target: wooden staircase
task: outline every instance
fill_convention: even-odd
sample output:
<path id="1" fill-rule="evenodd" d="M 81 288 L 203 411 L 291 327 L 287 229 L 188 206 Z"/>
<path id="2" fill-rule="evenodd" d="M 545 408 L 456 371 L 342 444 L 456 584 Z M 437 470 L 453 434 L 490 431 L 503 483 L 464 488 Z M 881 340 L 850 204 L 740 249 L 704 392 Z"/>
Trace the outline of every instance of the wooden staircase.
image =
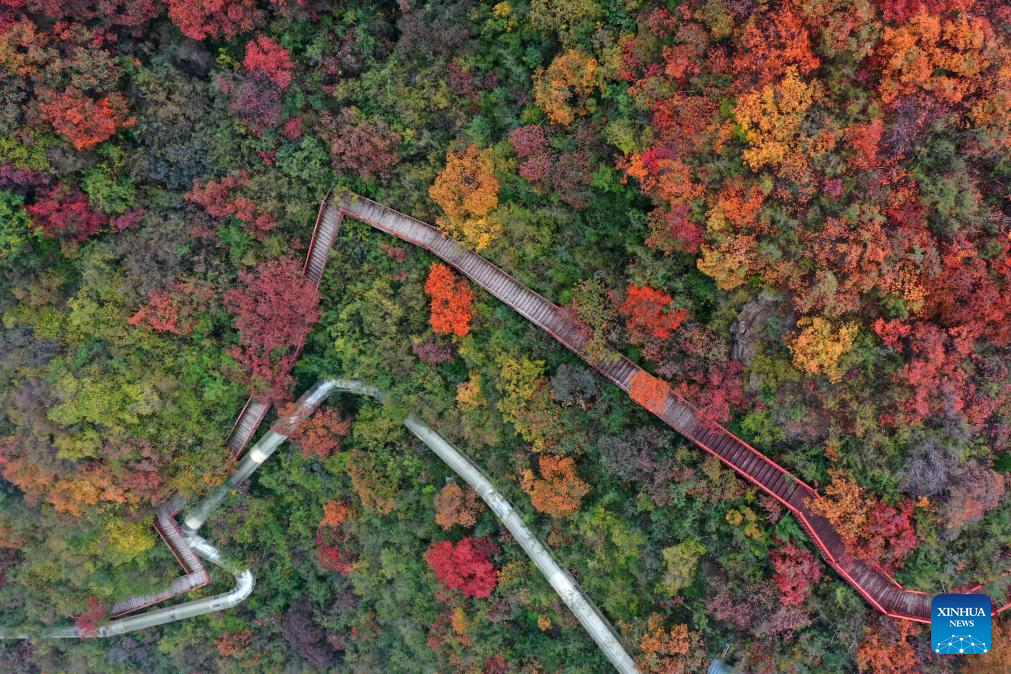
<path id="1" fill-rule="evenodd" d="M 209 575 L 184 538 L 175 517 L 184 504 L 180 496 L 176 493 L 158 508 L 154 523 L 155 528 L 186 574 L 172 581 L 168 587 L 155 593 L 128 597 L 114 604 L 110 611 L 110 616 L 114 618 L 139 610 L 189 592 L 209 584 Z"/>
<path id="2" fill-rule="evenodd" d="M 903 587 L 877 565 L 855 557 L 847 548 L 829 521 L 812 513 L 808 504 L 811 499 L 819 498 L 814 489 L 722 426 L 705 417 L 696 407 L 671 390 L 663 402 L 653 413 L 675 430 L 788 508 L 816 544 L 827 562 L 874 607 L 888 616 L 929 623 L 931 595 Z M 520 283 L 496 266 L 429 225 L 364 197 L 350 195 L 337 201 L 329 197 L 322 203 L 319 222 L 334 222 L 334 236 L 344 214 L 349 215 L 373 227 L 433 253 L 552 336 L 627 393 L 635 376 L 645 371 L 618 353 L 606 363 L 596 362 L 586 348 L 591 330 L 571 314 Z M 1009 603 L 994 609 L 998 613 L 1011 607 Z"/>
<path id="3" fill-rule="evenodd" d="M 322 202 L 303 272 L 318 288 L 330 249 L 336 239 L 345 214 L 405 241 L 430 251 L 560 342 L 621 389 L 628 393 L 634 376 L 649 374 L 625 357 L 616 353 L 605 362 L 593 358 L 586 348 L 592 331 L 571 314 L 515 280 L 504 271 L 430 225 L 364 197 L 349 195 L 338 199 L 330 195 Z M 829 521 L 811 512 L 808 501 L 819 498 L 814 489 L 722 426 L 705 417 L 693 404 L 671 390 L 660 406 L 651 411 L 665 423 L 789 509 L 815 543 L 826 560 L 854 589 L 878 610 L 891 617 L 929 623 L 931 595 L 903 587 L 878 565 L 857 558 L 849 551 Z M 268 411 L 269 405 L 250 398 L 234 425 L 228 444 L 236 457 L 248 443 Z M 1010 608 L 1011 602 L 995 609 L 995 614 Z M 964 591 L 980 590 L 979 586 Z"/>
<path id="4" fill-rule="evenodd" d="M 338 234 L 343 215 L 339 210 L 329 209 L 321 209 L 316 222 L 303 268 L 303 274 L 318 288 L 321 282 L 330 249 Z M 226 443 L 231 452 L 232 460 L 237 459 L 249 443 L 270 410 L 271 404 L 269 400 L 261 399 L 251 396 L 239 414 L 227 439 Z M 300 352 L 303 345 L 299 344 L 296 351 Z"/>

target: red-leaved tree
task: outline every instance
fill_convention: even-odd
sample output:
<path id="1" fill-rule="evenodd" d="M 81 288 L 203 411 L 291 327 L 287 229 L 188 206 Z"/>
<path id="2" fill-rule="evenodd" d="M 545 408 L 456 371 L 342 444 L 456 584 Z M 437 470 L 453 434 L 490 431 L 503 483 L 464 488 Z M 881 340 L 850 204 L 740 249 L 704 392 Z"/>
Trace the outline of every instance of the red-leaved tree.
<path id="1" fill-rule="evenodd" d="M 866 559 L 874 561 L 891 570 L 901 567 L 905 559 L 916 547 L 917 540 L 912 520 L 914 504 L 910 499 L 906 499 L 895 508 L 878 501 L 870 509 L 864 535 L 858 544 L 858 553 Z"/>
<path id="2" fill-rule="evenodd" d="M 253 200 L 243 194 L 242 190 L 249 185 L 249 174 L 243 171 L 234 173 L 217 180 L 207 180 L 196 184 L 185 196 L 186 200 L 199 205 L 211 216 L 215 218 L 234 217 L 243 223 L 247 230 L 259 239 L 276 227 L 277 223 L 269 213 L 259 208 Z"/>
<path id="3" fill-rule="evenodd" d="M 530 181 L 536 181 L 547 177 L 552 167 L 552 155 L 547 145 L 546 137 L 542 127 L 535 125 L 528 125 L 512 130 L 509 135 L 509 141 L 518 155 L 522 160 L 519 167 L 519 174 L 524 178 Z"/>
<path id="4" fill-rule="evenodd" d="M 294 66 L 288 50 L 280 46 L 269 37 L 261 35 L 247 43 L 243 65 L 246 70 L 272 83 L 282 90 L 287 89 L 291 82 Z"/>
<path id="5" fill-rule="evenodd" d="M 351 514 L 351 509 L 347 503 L 335 500 L 324 503 L 323 516 L 317 527 L 316 541 L 318 557 L 322 566 L 329 570 L 335 570 L 344 575 L 350 574 L 355 558 L 346 545 L 347 535 L 342 527 L 348 520 Z"/>
<path id="6" fill-rule="evenodd" d="M 78 150 L 85 150 L 112 137 L 119 128 L 126 128 L 135 125 L 135 119 L 129 115 L 125 99 L 121 94 L 114 92 L 97 100 L 72 87 L 60 93 L 52 92 L 41 92 L 39 107 L 42 117 L 48 122 L 69 142 Z"/>
<path id="7" fill-rule="evenodd" d="M 36 203 L 26 207 L 34 225 L 43 231 L 46 236 L 80 242 L 85 240 L 97 233 L 106 223 L 108 219 L 105 214 L 92 209 L 86 196 L 78 190 L 59 185 L 45 191 Z"/>
<path id="8" fill-rule="evenodd" d="M 650 338 L 665 339 L 680 326 L 687 316 L 687 312 L 683 309 L 669 310 L 673 298 L 662 291 L 647 286 L 640 286 L 629 284 L 625 301 L 617 310 L 625 319 L 630 341 L 636 345 Z"/>
<path id="9" fill-rule="evenodd" d="M 498 548 L 487 538 L 476 540 L 471 537 L 462 538 L 455 546 L 451 541 L 440 541 L 433 544 L 424 555 L 426 561 L 440 582 L 448 588 L 460 590 L 464 595 L 480 598 L 488 597 L 497 584 L 497 571 L 489 559 Z"/>
<path id="10" fill-rule="evenodd" d="M 254 270 L 242 273 L 240 277 L 244 287 L 230 290 L 224 294 L 225 307 L 236 314 L 235 325 L 239 333 L 240 345 L 232 348 L 230 353 L 243 367 L 247 384 L 252 388 L 266 387 L 270 396 L 276 398 L 285 397 L 290 381 L 289 372 L 297 357 L 297 352 L 312 326 L 318 319 L 319 292 L 311 281 L 302 275 L 300 262 L 288 256 L 260 263 Z"/>
<path id="11" fill-rule="evenodd" d="M 155 290 L 150 292 L 148 304 L 141 308 L 128 320 L 129 324 L 136 326 L 146 326 L 157 331 L 181 335 L 189 334 L 195 326 L 197 313 L 208 305 L 215 292 L 207 283 L 188 282 L 174 282 L 168 290 Z"/>
<path id="12" fill-rule="evenodd" d="M 107 610 L 98 601 L 95 597 L 89 597 L 87 608 L 82 614 L 75 619 L 75 626 L 80 630 L 81 638 L 96 638 L 98 635 L 98 627 L 107 614 Z"/>
<path id="13" fill-rule="evenodd" d="M 263 13 L 257 6 L 256 0 L 166 0 L 169 17 L 184 35 L 195 40 L 203 40 L 207 38 L 231 38 L 238 34 L 253 29 L 262 19 Z"/>
<path id="14" fill-rule="evenodd" d="M 775 570 L 773 578 L 781 592 L 780 600 L 782 604 L 789 606 L 802 604 L 810 594 L 812 587 L 820 578 L 824 569 L 822 564 L 808 549 L 800 547 L 792 543 L 785 543 L 774 549 L 770 553 Z"/>
<path id="15" fill-rule="evenodd" d="M 373 120 L 364 119 L 354 109 L 346 108 L 336 115 L 324 115 L 321 120 L 320 135 L 330 143 L 330 150 L 334 166 L 338 170 L 351 172 L 366 180 L 371 180 L 377 177 L 385 178 L 400 161 L 400 157 L 397 151 L 403 137 L 393 130 L 380 117 Z"/>

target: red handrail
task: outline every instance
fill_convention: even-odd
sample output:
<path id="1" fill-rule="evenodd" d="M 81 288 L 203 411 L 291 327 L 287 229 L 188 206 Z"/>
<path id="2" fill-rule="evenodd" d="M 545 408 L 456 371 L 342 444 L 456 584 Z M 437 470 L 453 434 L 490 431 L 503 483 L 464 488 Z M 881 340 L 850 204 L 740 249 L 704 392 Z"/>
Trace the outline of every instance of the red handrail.
<path id="1" fill-rule="evenodd" d="M 517 294 L 543 304 L 542 313 L 549 318 L 538 320 L 526 317 L 550 334 L 599 372 L 628 392 L 628 385 L 594 362 L 578 343 L 563 335 L 549 323 L 557 322 L 570 331 L 578 333 L 578 327 L 561 309 L 525 286 L 487 260 L 469 251 L 461 252 L 462 246 L 427 224 L 363 197 L 349 196 L 336 206 L 327 198 L 321 206 L 321 213 L 328 209 L 335 208 L 372 226 L 428 250 L 441 258 L 523 315 L 527 315 L 504 291 L 492 289 L 480 276 L 504 276 L 512 285 Z M 712 448 L 690 435 L 685 435 L 691 442 L 713 455 L 784 504 L 800 522 L 830 565 L 873 606 L 885 615 L 922 622 L 929 622 L 929 609 L 921 601 L 913 605 L 925 610 L 914 614 L 888 609 L 872 591 L 854 578 L 830 550 L 805 512 L 792 503 L 776 494 L 754 475 L 728 460 Z M 815 490 L 783 467 L 712 420 L 707 420 L 707 424 L 729 437 L 794 482 L 811 499 L 820 498 Z M 890 586 L 892 590 L 908 595 L 927 596 L 923 591 L 906 589 L 876 563 L 866 562 L 868 572 Z M 669 396 L 701 418 L 697 407 L 672 390 Z M 1009 609 L 1010 603 L 995 609 L 994 614 Z M 662 414 L 653 412 L 672 427 L 672 422 Z M 417 234 L 419 226 L 424 236 L 422 241 Z M 635 370 L 643 370 L 629 362 Z M 369 211 L 378 211 L 378 217 Z"/>
<path id="2" fill-rule="evenodd" d="M 332 241 L 322 241 L 317 234 L 326 214 L 336 208 L 336 217 L 348 215 L 376 228 L 429 251 L 447 262 L 556 339 L 605 377 L 628 393 L 628 381 L 616 374 L 620 368 L 634 374 L 646 371 L 623 356 L 606 366 L 594 363 L 584 349 L 586 327 L 541 295 L 521 284 L 494 264 L 472 252 L 430 225 L 364 197 L 350 195 L 335 203 L 332 194 L 323 199 L 317 218 L 303 270 L 305 274 L 317 246 L 327 248 L 320 251 L 324 261 Z M 819 498 L 817 491 L 775 461 L 700 412 L 696 406 L 672 389 L 667 398 L 684 407 L 698 420 L 704 420 L 708 427 L 737 443 L 763 462 L 797 486 L 785 499 L 770 488 L 773 478 L 766 477 L 767 485 L 755 475 L 729 460 L 714 449 L 680 428 L 664 413 L 654 412 L 660 419 L 680 432 L 691 442 L 711 454 L 784 505 L 799 521 L 827 562 L 876 609 L 890 617 L 929 622 L 929 612 L 913 614 L 888 609 L 873 592 L 855 579 L 831 551 L 809 518 L 804 501 Z M 907 595 L 926 596 L 923 592 L 905 588 L 875 562 L 863 561 L 870 572 L 893 590 Z M 799 503 L 804 509 L 792 502 L 797 489 L 801 489 L 804 497 Z M 520 307 L 520 300 L 536 305 L 534 309 L 526 310 Z M 1010 602 L 994 610 L 998 614 L 1011 607 Z M 248 401 L 233 430 L 250 407 Z M 502 285 L 508 286 L 509 292 L 502 290 Z M 540 318 L 531 317 L 539 312 Z"/>

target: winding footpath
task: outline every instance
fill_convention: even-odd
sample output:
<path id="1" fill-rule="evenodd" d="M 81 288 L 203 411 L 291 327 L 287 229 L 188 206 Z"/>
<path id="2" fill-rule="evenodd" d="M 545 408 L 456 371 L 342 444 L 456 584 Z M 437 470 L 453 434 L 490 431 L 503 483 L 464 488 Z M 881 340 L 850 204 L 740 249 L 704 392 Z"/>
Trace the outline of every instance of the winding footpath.
<path id="1" fill-rule="evenodd" d="M 878 565 L 853 555 L 829 521 L 813 513 L 808 503 L 819 497 L 815 490 L 771 459 L 707 417 L 665 383 L 617 352 L 590 354 L 591 330 L 570 312 L 560 308 L 432 226 L 363 197 L 351 194 L 340 197 L 328 196 L 321 205 L 303 273 L 318 286 L 344 217 L 349 216 L 438 256 L 554 338 L 680 434 L 781 503 L 794 515 L 831 567 L 877 610 L 890 617 L 929 623 L 931 594 L 903 587 Z M 296 412 L 264 435 L 241 460 L 234 474 L 187 513 L 181 530 L 171 516 L 179 503 L 171 503 L 159 510 L 156 527 L 187 573 L 162 592 L 120 601 L 114 609 L 123 613 L 144 608 L 207 583 L 200 561 L 184 556 L 187 549 L 234 574 L 237 579 L 236 589 L 224 595 L 111 621 L 92 634 L 73 633 L 76 628 L 52 628 L 31 634 L 23 629 L 0 629 L 0 638 L 109 636 L 227 608 L 240 602 L 252 591 L 252 574 L 223 561 L 217 551 L 197 535 L 209 515 L 283 443 L 292 428 L 314 410 L 330 393 L 339 390 L 385 399 L 383 392 L 351 380 L 331 380 L 319 383 L 300 398 Z M 433 430 L 412 415 L 404 421 L 410 430 L 473 487 L 510 531 L 619 672 L 637 671 L 606 620 L 524 524 L 509 504 L 474 465 Z M 251 397 L 237 418 L 227 442 L 234 458 L 239 457 L 268 413 L 270 404 Z M 993 609 L 998 614 L 1011 607 L 1011 601 Z M 973 592 L 982 589 L 982 585 L 954 591 Z"/>
<path id="2" fill-rule="evenodd" d="M 278 420 L 241 460 L 230 477 L 187 512 L 180 529 L 173 516 L 180 510 L 181 500 L 176 496 L 159 508 L 155 526 L 187 574 L 177 579 L 161 592 L 124 599 L 115 605 L 113 614 L 118 615 L 143 608 L 207 584 L 208 576 L 197 559 L 197 555 L 231 572 L 236 578 L 236 587 L 229 593 L 111 621 L 95 628 L 59 627 L 35 631 L 28 629 L 0 629 L 0 638 L 68 638 L 107 637 L 232 608 L 250 595 L 254 584 L 252 573 L 225 561 L 217 550 L 198 535 L 208 517 L 277 450 L 328 397 L 337 392 L 368 396 L 383 402 L 388 402 L 387 392 L 355 380 L 332 379 L 318 382 L 299 398 L 291 414 Z M 584 595 L 571 575 L 556 562 L 548 550 L 525 524 L 514 508 L 477 466 L 416 415 L 410 413 L 403 422 L 406 427 L 476 491 L 523 549 L 615 668 L 623 674 L 638 674 L 635 663 L 622 646 L 614 630 L 594 604 Z"/>
<path id="3" fill-rule="evenodd" d="M 792 513 L 817 546 L 827 563 L 877 610 L 891 617 L 929 623 L 931 594 L 903 587 L 878 565 L 858 557 L 849 550 L 830 521 L 813 513 L 808 503 L 820 497 L 813 488 L 719 424 L 705 417 L 694 405 L 675 392 L 670 385 L 654 377 L 620 353 L 590 354 L 591 329 L 576 317 L 525 286 L 504 271 L 430 225 L 361 196 L 350 194 L 341 196 L 330 195 L 322 203 L 306 264 L 306 274 L 318 285 L 328 251 L 336 239 L 343 218 L 347 215 L 436 255 L 560 342 L 610 381 L 629 394 L 669 426 L 778 501 Z M 1011 607 L 1011 601 L 993 609 L 996 614 Z M 959 590 L 969 592 L 981 590 L 982 585 Z M 232 437 L 232 445 L 240 445 L 244 439 Z"/>
<path id="4" fill-rule="evenodd" d="M 235 586 L 229 592 L 172 606 L 147 611 L 138 615 L 118 618 L 93 627 L 79 625 L 37 628 L 29 626 L 15 627 L 0 627 L 0 639 L 76 638 L 107 638 L 232 608 L 244 601 L 252 592 L 255 582 L 251 570 L 242 568 L 226 558 L 209 542 L 198 536 L 189 536 L 183 544 L 186 550 L 199 556 L 230 573 L 235 577 Z M 140 600 L 162 601 L 164 599 L 147 596 Z M 182 548 L 172 548 L 177 557 Z"/>

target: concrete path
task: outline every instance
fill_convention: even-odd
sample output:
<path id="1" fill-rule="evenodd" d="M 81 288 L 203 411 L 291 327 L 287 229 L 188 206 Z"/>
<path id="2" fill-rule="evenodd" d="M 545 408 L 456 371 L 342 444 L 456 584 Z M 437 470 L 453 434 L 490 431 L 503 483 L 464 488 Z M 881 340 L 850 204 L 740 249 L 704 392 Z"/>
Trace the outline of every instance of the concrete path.
<path id="1" fill-rule="evenodd" d="M 246 454 L 230 477 L 187 512 L 183 521 L 182 534 L 190 548 L 198 555 L 236 576 L 236 587 L 229 593 L 111 621 L 88 632 L 77 627 L 59 627 L 36 630 L 24 628 L 0 628 L 0 638 L 72 638 L 107 637 L 232 608 L 248 597 L 255 583 L 251 572 L 225 561 L 220 553 L 198 534 L 209 516 L 279 448 L 299 426 L 333 393 L 342 392 L 368 396 L 383 402 L 389 400 L 386 392 L 356 380 L 333 379 L 318 382 L 299 398 L 292 414 L 279 420 Z M 623 674 L 639 673 L 635 663 L 622 646 L 614 630 L 593 603 L 586 597 L 570 574 L 556 562 L 549 551 L 526 525 L 509 502 L 468 458 L 413 413 L 404 420 L 406 427 L 476 491 L 523 549 L 615 668 Z"/>

